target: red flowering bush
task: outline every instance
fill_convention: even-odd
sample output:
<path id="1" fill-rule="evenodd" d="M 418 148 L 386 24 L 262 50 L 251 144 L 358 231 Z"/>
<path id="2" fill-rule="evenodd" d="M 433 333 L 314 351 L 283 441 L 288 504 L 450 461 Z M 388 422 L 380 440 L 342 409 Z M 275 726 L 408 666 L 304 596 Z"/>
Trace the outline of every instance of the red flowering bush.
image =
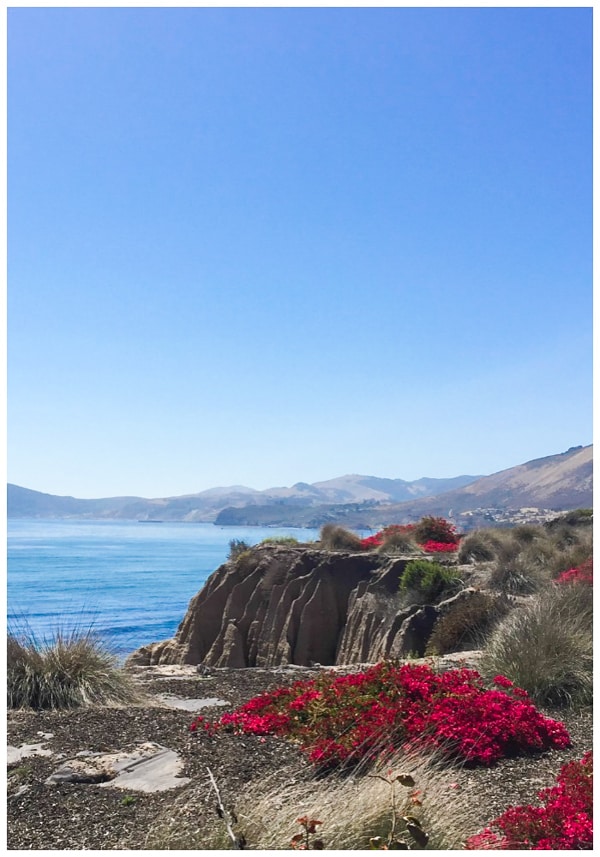
<path id="1" fill-rule="evenodd" d="M 491 689 L 486 688 L 480 675 L 475 670 L 457 669 L 438 674 L 428 666 L 382 662 L 361 673 L 337 676 L 333 673 L 324 673 L 316 678 L 264 693 L 211 723 L 200 715 L 191 725 L 192 731 L 202 728 L 213 733 L 223 728 L 240 734 L 276 735 L 293 739 L 319 768 L 335 767 L 341 763 L 357 764 L 361 759 L 372 759 L 400 745 L 427 748 L 434 747 L 449 755 L 474 763 L 491 764 L 504 756 L 521 750 L 569 747 L 570 739 L 564 725 L 539 713 L 526 694 L 501 675 L 495 678 Z"/>
<path id="2" fill-rule="evenodd" d="M 369 549 L 378 547 L 382 545 L 383 541 L 382 532 L 380 532 L 371 536 L 361 539 L 361 544 L 364 549 Z"/>
<path id="3" fill-rule="evenodd" d="M 385 543 L 396 538 L 402 537 L 411 538 L 414 530 L 414 525 L 409 524 L 405 525 L 398 525 L 394 524 L 386 527 L 377 533 L 361 540 L 362 548 L 369 549 L 376 548 L 381 546 Z"/>
<path id="4" fill-rule="evenodd" d="M 470 849 L 588 850 L 593 848 L 592 823 L 593 789 L 593 756 L 591 750 L 579 761 L 569 762 L 562 767 L 555 786 L 544 789 L 538 793 L 542 806 L 511 806 L 480 834 L 470 837 L 465 846 Z M 493 832 L 492 827 L 496 828 L 500 833 Z"/>
<path id="5" fill-rule="evenodd" d="M 420 544 L 430 541 L 453 544 L 458 544 L 459 539 L 456 531 L 456 527 L 442 517 L 424 516 L 415 527 L 414 534 L 417 541 Z"/>
<path id="6" fill-rule="evenodd" d="M 560 584 L 579 583 L 593 585 L 593 558 L 591 557 L 580 565 L 562 572 L 556 579 L 556 582 Z"/>
<path id="7" fill-rule="evenodd" d="M 371 549 L 376 548 L 401 537 L 411 538 L 420 547 L 427 552 L 452 552 L 458 549 L 459 538 L 456 533 L 456 528 L 443 518 L 424 517 L 417 525 L 389 525 L 377 533 L 361 540 L 361 544 L 364 549 Z"/>

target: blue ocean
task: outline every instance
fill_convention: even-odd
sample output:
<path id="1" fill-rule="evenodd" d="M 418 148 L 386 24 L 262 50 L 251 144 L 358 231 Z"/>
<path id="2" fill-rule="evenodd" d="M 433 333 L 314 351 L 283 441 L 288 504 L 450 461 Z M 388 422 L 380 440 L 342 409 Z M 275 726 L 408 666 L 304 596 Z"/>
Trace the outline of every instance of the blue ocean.
<path id="1" fill-rule="evenodd" d="M 318 530 L 245 527 L 218 527 L 212 524 L 10 519 L 7 525 L 8 564 L 8 627 L 17 631 L 24 628 L 40 641 L 58 631 L 93 628 L 121 658 L 142 645 L 172 637 L 186 611 L 189 601 L 199 590 L 212 572 L 228 557 L 230 539 L 242 539 L 253 546 L 267 537 L 287 535 L 306 541 L 318 538 Z"/>

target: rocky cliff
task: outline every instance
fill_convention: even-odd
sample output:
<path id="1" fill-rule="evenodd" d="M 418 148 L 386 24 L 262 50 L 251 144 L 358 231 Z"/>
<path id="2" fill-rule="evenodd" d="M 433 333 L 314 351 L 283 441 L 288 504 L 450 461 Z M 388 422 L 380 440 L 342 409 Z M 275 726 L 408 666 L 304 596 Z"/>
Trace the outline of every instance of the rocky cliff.
<path id="1" fill-rule="evenodd" d="M 130 656 L 129 663 L 140 665 L 171 664 L 198 664 L 221 667 L 272 667 L 284 664 L 310 665 L 314 663 L 325 665 L 374 662 L 386 657 L 397 657 L 408 654 L 423 655 L 426 643 L 437 618 L 457 599 L 468 599 L 475 590 L 466 588 L 452 599 L 435 606 L 408 605 L 398 590 L 399 578 L 408 560 L 377 555 L 326 551 L 308 548 L 266 545 L 256 547 L 218 568 L 191 602 L 174 638 L 141 648 Z"/>

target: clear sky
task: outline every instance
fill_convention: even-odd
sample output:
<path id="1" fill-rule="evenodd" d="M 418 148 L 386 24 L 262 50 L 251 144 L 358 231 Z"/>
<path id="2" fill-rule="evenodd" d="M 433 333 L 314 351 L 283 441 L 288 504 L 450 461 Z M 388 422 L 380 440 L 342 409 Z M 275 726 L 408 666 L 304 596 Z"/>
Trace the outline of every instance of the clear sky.
<path id="1" fill-rule="evenodd" d="M 590 8 L 16 8 L 8 10 L 8 481 L 50 493 L 89 497 L 130 494 L 152 497 L 191 493 L 218 485 L 245 484 L 259 489 L 356 473 L 407 479 L 493 472 L 592 440 L 592 13 Z"/>

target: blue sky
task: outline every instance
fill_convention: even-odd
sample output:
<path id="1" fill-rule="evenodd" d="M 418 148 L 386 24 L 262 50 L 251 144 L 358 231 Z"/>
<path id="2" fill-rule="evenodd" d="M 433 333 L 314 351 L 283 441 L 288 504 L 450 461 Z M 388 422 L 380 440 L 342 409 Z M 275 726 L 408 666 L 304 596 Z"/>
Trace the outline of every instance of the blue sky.
<path id="1" fill-rule="evenodd" d="M 355 473 L 405 478 L 493 472 L 592 440 L 592 14 L 590 8 L 177 8 L 15 8 L 8 11 L 8 479 L 50 493 L 89 497 L 130 494 L 152 497 L 191 493 L 217 485 L 244 484 L 262 488 Z"/>

